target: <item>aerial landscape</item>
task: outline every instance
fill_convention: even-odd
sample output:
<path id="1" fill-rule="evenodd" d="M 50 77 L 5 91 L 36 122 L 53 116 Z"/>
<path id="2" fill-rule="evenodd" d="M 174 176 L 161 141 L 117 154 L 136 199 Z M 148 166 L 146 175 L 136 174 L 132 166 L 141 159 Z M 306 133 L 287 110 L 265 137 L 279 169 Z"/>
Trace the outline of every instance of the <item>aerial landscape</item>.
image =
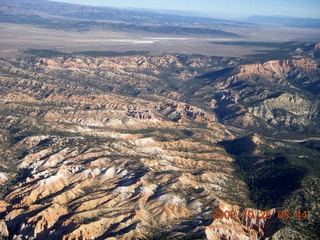
<path id="1" fill-rule="evenodd" d="M 0 6 L 0 239 L 30 240 L 175 239 L 228 239 L 232 240 L 271 239 L 320 239 L 320 2 L 316 0 L 304 1 L 249 1 L 240 6 L 233 0 L 223 2 L 202 0 L 150 1 L 94 1 L 2 0 Z"/>

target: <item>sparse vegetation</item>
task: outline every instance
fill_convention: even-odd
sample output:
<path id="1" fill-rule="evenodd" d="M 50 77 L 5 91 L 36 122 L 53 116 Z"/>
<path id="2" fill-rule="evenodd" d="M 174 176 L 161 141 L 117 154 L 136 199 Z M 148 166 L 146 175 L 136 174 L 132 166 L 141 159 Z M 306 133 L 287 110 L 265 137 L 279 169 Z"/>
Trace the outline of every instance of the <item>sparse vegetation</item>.
<path id="1" fill-rule="evenodd" d="M 82 52 L 75 52 L 74 54 L 91 57 L 111 57 L 128 56 L 143 55 L 147 55 L 151 52 L 147 51 L 128 51 L 124 52 L 106 51 L 84 51 Z"/>
<path id="2" fill-rule="evenodd" d="M 45 58 L 50 58 L 62 56 L 65 57 L 69 55 L 71 55 L 70 54 L 63 52 L 55 50 L 47 49 L 26 49 L 25 51 L 24 49 L 24 53 L 36 56 L 36 57 Z"/>
<path id="3" fill-rule="evenodd" d="M 250 136 L 236 140 L 222 143 L 226 148 L 228 152 L 235 155 L 236 159 L 234 164 L 236 172 L 240 178 L 246 182 L 248 186 L 250 194 L 250 199 L 255 203 L 257 208 L 264 209 L 269 209 L 275 207 L 281 207 L 285 199 L 294 191 L 299 188 L 302 180 L 307 174 L 306 169 L 293 165 L 285 156 L 269 151 L 265 152 L 263 157 L 254 155 L 253 153 L 258 147 L 252 142 Z"/>
<path id="4" fill-rule="evenodd" d="M 121 236 L 137 231 L 150 219 L 157 219 L 145 229 L 145 239 L 204 239 L 206 235 L 203 227 L 212 223 L 212 218 L 204 218 L 218 199 L 241 207 L 272 208 L 289 208 L 317 209 L 319 170 L 318 92 L 319 79 L 318 60 L 313 57 L 315 44 L 307 47 L 304 43 L 246 42 L 214 42 L 221 46 L 259 47 L 250 54 L 241 58 L 178 54 L 162 54 L 155 56 L 140 47 L 133 51 L 117 48 L 110 51 L 98 51 L 94 49 L 109 49 L 97 47 L 92 50 L 63 52 L 56 49 L 26 49 L 20 58 L 1 59 L 0 76 L 0 95 L 5 99 L 0 106 L 0 122 L 4 128 L 0 133 L 1 166 L 0 171 L 13 176 L 0 187 L 1 198 L 5 198 L 11 205 L 3 215 L 11 213 L 8 223 L 11 236 L 20 230 L 25 234 L 34 234 L 33 229 L 42 219 L 38 218 L 25 222 L 57 204 L 68 211 L 57 218 L 57 223 L 44 231 L 46 236 L 59 231 L 68 234 L 74 230 L 87 232 L 86 225 L 101 220 L 105 216 L 113 218 L 99 239 Z M 102 27 L 114 31 L 137 31 L 171 34 L 206 35 L 238 37 L 230 33 L 205 27 L 176 26 L 157 26 L 153 23 L 138 25 L 141 19 L 129 24 L 59 19 L 63 22 L 57 28 L 70 29 L 72 23 L 77 32 Z M 269 60 L 293 59 L 295 55 L 314 61 L 296 68 L 292 62 L 276 61 L 264 76 L 262 67 L 242 65 L 249 63 L 263 63 Z M 261 106 L 269 100 L 282 101 L 279 97 L 287 93 L 292 97 L 286 102 L 308 102 L 308 106 L 290 110 L 286 104 Z M 43 21 L 42 17 L 33 16 L 28 23 L 35 23 L 41 26 L 56 28 L 51 20 Z M 312 218 L 309 223 L 310 235 L 314 238 L 319 231 L 317 218 Z M 95 19 L 117 18 L 102 11 L 89 16 Z M 294 221 L 288 221 L 287 225 L 302 232 L 307 221 L 294 225 Z M 4 22 L 21 21 L 24 16 L 17 16 L 16 20 L 9 14 Z M 100 213 L 77 218 L 80 214 L 101 209 Z M 251 132 L 257 132 L 262 141 L 253 142 Z M 270 108 L 268 119 L 255 113 L 265 112 Z M 202 221 L 192 226 L 192 221 L 199 217 Z M 74 226 L 70 223 L 74 217 L 79 220 Z M 14 216 L 17 210 L 22 211 L 21 216 Z M 193 203 L 199 203 L 199 207 L 190 207 Z M 304 137 L 307 141 L 293 142 Z M 36 58 L 47 58 L 38 63 Z M 249 68 L 245 71 L 239 74 L 244 67 Z M 22 170 L 15 169 L 18 163 Z M 305 120 L 300 124 L 296 120 Z"/>
<path id="5" fill-rule="evenodd" d="M 95 222 L 99 220 L 101 218 L 98 216 L 94 216 L 96 217 L 90 217 L 82 218 L 79 222 L 79 224 L 82 224 L 80 225 L 85 224 L 83 225 L 89 224 L 93 222 Z"/>
<path id="6" fill-rule="evenodd" d="M 147 227 L 145 227 L 146 236 L 140 240 L 167 240 L 172 239 L 171 236 L 172 233 L 169 227 L 168 227 L 163 224 L 158 224 L 154 223 L 154 224 Z"/>

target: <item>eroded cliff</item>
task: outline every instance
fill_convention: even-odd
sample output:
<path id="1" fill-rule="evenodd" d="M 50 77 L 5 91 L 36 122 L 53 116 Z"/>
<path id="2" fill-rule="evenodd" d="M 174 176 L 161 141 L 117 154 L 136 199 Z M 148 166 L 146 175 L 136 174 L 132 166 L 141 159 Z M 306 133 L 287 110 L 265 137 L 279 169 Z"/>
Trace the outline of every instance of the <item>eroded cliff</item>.
<path id="1" fill-rule="evenodd" d="M 271 209 L 271 219 L 247 218 L 241 215 L 245 210 L 260 211 L 254 208 L 251 185 L 236 173 L 242 167 L 239 155 L 247 158 L 246 166 L 253 166 L 249 170 L 260 172 L 260 165 L 265 169 L 287 168 L 289 160 L 284 160 L 272 151 L 294 148 L 298 145 L 304 149 L 309 149 L 306 155 L 308 163 L 313 164 L 316 158 L 316 143 L 310 147 L 308 140 L 297 143 L 289 139 L 271 139 L 269 131 L 283 126 L 286 131 L 294 128 L 305 137 L 312 137 L 311 141 L 319 141 L 309 132 L 319 126 L 319 100 L 314 97 L 315 92 L 309 86 L 317 86 L 319 73 L 317 60 L 305 58 L 287 61 L 272 61 L 261 64 L 236 64 L 234 59 L 166 54 L 158 56 L 87 57 L 83 56 L 33 57 L 1 60 L 0 95 L 0 122 L 2 126 L 0 133 L 1 168 L 0 181 L 4 184 L 2 200 L 0 204 L 1 219 L 0 226 L 2 235 L 18 239 L 129 239 L 165 237 L 180 239 L 188 237 L 195 239 L 258 239 L 281 235 L 283 231 L 296 232 L 294 227 L 287 225 L 283 229 L 276 220 L 277 209 Z M 213 219 L 213 212 L 218 209 L 225 211 L 235 211 L 238 217 L 234 219 Z M 281 200 L 296 206 L 290 199 L 299 188 L 292 188 Z M 317 178 L 311 177 L 300 181 L 307 187 L 313 187 Z M 261 126 L 265 127 L 257 134 L 251 136 L 249 131 L 257 131 Z M 314 197 L 304 193 L 308 202 Z M 280 177 L 287 176 L 288 172 L 281 172 Z M 301 236 L 308 236 L 301 230 Z"/>

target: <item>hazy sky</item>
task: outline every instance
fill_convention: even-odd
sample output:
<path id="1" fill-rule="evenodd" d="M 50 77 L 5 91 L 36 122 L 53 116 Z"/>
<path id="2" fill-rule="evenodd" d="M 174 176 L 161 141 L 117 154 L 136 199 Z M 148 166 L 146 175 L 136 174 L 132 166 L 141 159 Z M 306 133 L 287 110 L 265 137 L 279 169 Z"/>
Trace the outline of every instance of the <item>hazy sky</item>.
<path id="1" fill-rule="evenodd" d="M 219 17 L 225 17 L 232 18 L 247 17 L 253 15 L 272 15 L 294 16 L 299 17 L 320 18 L 320 0 L 112 0 L 54 0 L 56 1 L 90 5 L 101 6 L 108 6 L 125 8 L 126 7 L 160 9 L 166 9 L 188 11 L 195 11 Z"/>

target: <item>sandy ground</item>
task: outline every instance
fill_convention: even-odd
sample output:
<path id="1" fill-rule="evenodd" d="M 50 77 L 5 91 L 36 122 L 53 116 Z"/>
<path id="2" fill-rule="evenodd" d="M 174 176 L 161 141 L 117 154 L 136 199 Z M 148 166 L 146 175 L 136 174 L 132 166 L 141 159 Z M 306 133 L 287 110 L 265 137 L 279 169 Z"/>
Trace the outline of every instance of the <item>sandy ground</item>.
<path id="1" fill-rule="evenodd" d="M 200 36 L 177 36 L 137 33 L 131 34 L 123 32 L 114 32 L 99 30 L 95 30 L 84 32 L 70 31 L 41 28 L 30 25 L 0 23 L 0 57 L 4 57 L 12 55 L 19 54 L 21 50 L 28 48 L 43 49 L 53 49 L 68 52 L 95 50 L 102 51 L 117 51 L 144 50 L 150 51 L 153 54 L 162 54 L 163 52 L 174 53 L 199 54 L 219 56 L 231 56 L 236 57 L 251 54 L 258 50 L 266 49 L 266 48 L 242 46 L 225 46 L 214 44 L 214 42 L 239 40 L 244 41 L 309 41 L 315 42 L 320 41 L 320 30 L 290 28 L 280 27 L 276 28 L 268 27 L 261 28 L 233 29 L 233 31 L 246 37 L 235 39 L 229 38 L 216 38 Z"/>

